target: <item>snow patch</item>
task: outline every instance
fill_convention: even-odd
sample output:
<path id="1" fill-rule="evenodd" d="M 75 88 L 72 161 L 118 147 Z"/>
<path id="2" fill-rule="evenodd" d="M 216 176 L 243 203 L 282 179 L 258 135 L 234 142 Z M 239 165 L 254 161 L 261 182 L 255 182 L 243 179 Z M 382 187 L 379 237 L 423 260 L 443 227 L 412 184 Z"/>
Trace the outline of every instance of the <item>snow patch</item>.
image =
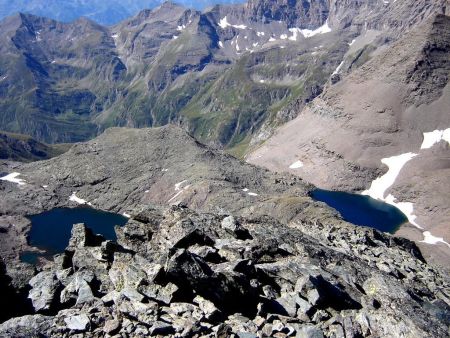
<path id="1" fill-rule="evenodd" d="M 347 44 L 350 46 L 352 46 L 356 40 L 357 39 L 353 39 L 350 43 Z"/>
<path id="2" fill-rule="evenodd" d="M 182 185 L 186 182 L 188 181 L 186 180 L 182 180 L 184 181 L 179 182 L 174 185 L 175 189 L 175 191 L 180 191 L 182 187 Z"/>
<path id="3" fill-rule="evenodd" d="M 324 25 L 314 30 L 305 29 L 301 30 L 300 31 L 305 38 L 309 38 L 316 35 L 320 34 L 324 34 L 332 31 L 328 24 L 328 20 L 327 20 Z"/>
<path id="4" fill-rule="evenodd" d="M 291 169 L 297 169 L 303 167 L 304 165 L 302 161 L 299 160 L 295 162 L 288 167 Z"/>
<path id="5" fill-rule="evenodd" d="M 243 25 L 234 25 L 230 24 L 227 20 L 227 16 L 226 16 L 220 20 L 218 25 L 223 29 L 224 29 L 228 27 L 232 27 L 238 29 L 242 29 L 242 30 L 247 28 L 247 26 Z"/>
<path id="6" fill-rule="evenodd" d="M 69 201 L 72 201 L 81 205 L 86 204 L 91 206 L 92 204 L 83 199 L 76 196 L 76 192 L 72 192 L 74 193 L 69 197 Z"/>
<path id="7" fill-rule="evenodd" d="M 242 191 L 247 192 L 250 190 L 248 188 L 244 188 L 243 190 L 242 188 Z"/>
<path id="8" fill-rule="evenodd" d="M 431 132 L 425 133 L 423 133 L 424 140 L 423 141 L 420 149 L 427 149 L 431 148 L 434 144 L 438 143 L 442 140 L 446 141 L 446 142 L 450 143 L 450 128 L 448 128 L 444 130 L 435 130 Z"/>
<path id="9" fill-rule="evenodd" d="M 178 36 L 175 36 L 175 35 L 171 38 L 174 40 L 178 39 Z"/>
<path id="10" fill-rule="evenodd" d="M 276 39 L 272 37 L 270 37 L 269 40 L 269 42 L 273 42 L 277 40 Z"/>
<path id="11" fill-rule="evenodd" d="M 414 210 L 413 203 L 407 202 L 397 202 L 395 197 L 390 194 L 388 196 L 384 197 L 385 192 L 389 187 L 393 185 L 401 170 L 405 164 L 417 155 L 417 154 L 409 152 L 400 155 L 382 159 L 381 162 L 388 166 L 388 172 L 382 176 L 373 181 L 369 189 L 362 192 L 363 195 L 367 195 L 371 197 L 385 202 L 396 207 L 404 213 L 410 223 L 421 229 L 423 228 L 415 221 L 417 217 L 413 213 Z"/>
<path id="12" fill-rule="evenodd" d="M 386 203 L 396 207 L 397 208 L 406 216 L 409 222 L 410 223 L 420 229 L 423 229 L 423 227 L 419 225 L 416 221 L 417 217 L 413 214 L 414 210 L 413 203 L 409 202 L 397 202 L 395 197 L 393 195 L 389 194 L 384 200 Z"/>
<path id="13" fill-rule="evenodd" d="M 257 36 L 260 37 L 260 36 L 264 36 L 266 34 L 263 32 L 257 32 Z"/>
<path id="14" fill-rule="evenodd" d="M 332 75 L 336 75 L 335 74 L 339 73 L 339 72 L 342 67 L 344 63 L 344 61 L 342 61 L 335 70 L 332 74 Z"/>
<path id="15" fill-rule="evenodd" d="M 258 194 L 257 193 L 249 192 L 248 191 L 248 195 L 251 196 L 258 196 Z"/>
<path id="16" fill-rule="evenodd" d="M 180 182 L 179 182 L 174 185 L 175 187 L 175 191 L 177 191 L 177 193 L 171 198 L 167 201 L 169 202 L 173 201 L 176 198 L 181 194 L 188 189 L 189 189 L 190 185 L 189 184 L 183 187 L 183 183 L 184 185 L 187 181 L 188 180 L 184 180 Z"/>
<path id="17" fill-rule="evenodd" d="M 258 81 L 261 83 L 265 83 L 265 80 L 262 79 Z"/>
<path id="18" fill-rule="evenodd" d="M 434 245 L 441 243 L 445 244 L 450 247 L 450 244 L 447 242 L 441 237 L 436 237 L 432 235 L 429 231 L 425 231 L 424 233 L 423 231 L 424 238 L 425 239 L 419 242 L 421 242 Z"/>
<path id="19" fill-rule="evenodd" d="M 218 44 L 220 48 L 224 48 L 224 46 L 222 40 L 221 42 L 220 40 Z"/>
<path id="20" fill-rule="evenodd" d="M 281 36 L 280 34 L 280 39 L 284 40 L 288 38 L 287 34 L 282 34 Z"/>
<path id="21" fill-rule="evenodd" d="M 409 152 L 400 155 L 387 158 L 384 158 L 380 161 L 384 164 L 387 165 L 389 169 L 387 173 L 373 181 L 370 188 L 362 192 L 363 195 L 367 195 L 375 199 L 384 200 L 384 194 L 387 189 L 394 183 L 398 175 L 405 164 L 417 155 L 417 154 Z"/>
<path id="22" fill-rule="evenodd" d="M 301 29 L 297 28 L 291 28 L 288 30 L 294 34 L 290 37 L 289 36 L 289 40 L 293 41 L 297 41 L 298 34 L 301 33 Z"/>
<path id="23" fill-rule="evenodd" d="M 256 47 L 260 44 L 257 42 L 252 44 L 254 48 L 255 47 Z"/>
<path id="24" fill-rule="evenodd" d="M 2 81 L 8 78 L 8 75 L 4 76 L 0 79 L 0 81 Z"/>
<path id="25" fill-rule="evenodd" d="M 111 35 L 111 37 L 115 40 L 119 38 L 119 34 L 116 33 L 116 34 Z"/>
<path id="26" fill-rule="evenodd" d="M 15 183 L 19 185 L 25 185 L 26 183 L 26 181 L 17 177 L 20 175 L 22 175 L 21 174 L 17 172 L 14 172 L 12 173 L 0 178 L 0 180 L 7 181 L 13 183 Z"/>
<path id="27" fill-rule="evenodd" d="M 187 27 L 184 25 L 178 25 L 177 27 L 177 31 L 182 31 Z"/>
<path id="28" fill-rule="evenodd" d="M 122 215 L 127 218 L 131 218 L 131 215 L 125 212 L 122 214 Z"/>

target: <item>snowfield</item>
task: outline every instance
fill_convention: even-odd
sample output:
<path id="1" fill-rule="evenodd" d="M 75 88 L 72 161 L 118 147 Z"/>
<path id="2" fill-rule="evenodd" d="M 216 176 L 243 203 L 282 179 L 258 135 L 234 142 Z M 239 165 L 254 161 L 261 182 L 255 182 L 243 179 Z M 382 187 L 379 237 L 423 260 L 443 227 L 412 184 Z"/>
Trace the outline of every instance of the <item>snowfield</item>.
<path id="1" fill-rule="evenodd" d="M 7 181 L 13 183 L 15 183 L 19 185 L 24 185 L 26 184 L 25 180 L 18 178 L 19 174 L 20 176 L 21 174 L 17 172 L 14 172 L 12 173 L 0 178 L 0 180 Z"/>

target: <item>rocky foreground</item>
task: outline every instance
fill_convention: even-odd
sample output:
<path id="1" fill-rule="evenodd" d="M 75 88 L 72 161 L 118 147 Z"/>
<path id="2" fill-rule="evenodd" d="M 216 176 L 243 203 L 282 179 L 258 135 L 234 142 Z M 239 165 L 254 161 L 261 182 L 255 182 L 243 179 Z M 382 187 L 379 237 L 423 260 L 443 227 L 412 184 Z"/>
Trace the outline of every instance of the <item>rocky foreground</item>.
<path id="1" fill-rule="evenodd" d="M 288 227 L 268 217 L 236 218 L 231 215 L 197 214 L 181 204 L 166 209 L 148 207 L 138 213 L 122 228 L 116 228 L 119 240 L 115 243 L 94 235 L 82 224 L 74 225 L 69 245 L 64 253 L 58 256 L 29 281 L 28 299 L 31 304 L 30 315 L 8 320 L 0 325 L 0 335 L 14 337 L 66 337 L 76 335 L 80 337 L 142 337 L 150 335 L 245 337 L 269 336 L 278 337 L 444 337 L 448 335 L 449 314 L 448 297 L 448 281 L 427 265 L 414 243 L 364 228 L 339 228 L 323 224 L 308 224 Z M 300 231 L 303 226 L 317 226 L 327 239 L 322 243 Z M 20 279 L 19 273 L 12 280 Z"/>
<path id="2" fill-rule="evenodd" d="M 0 266 L 0 337 L 65 337 L 138 337 L 150 335 L 244 337 L 264 336 L 333 337 L 447 337 L 450 322 L 449 279 L 447 274 L 428 265 L 414 242 L 346 223 L 331 209 L 309 197 L 308 192 L 314 187 L 291 175 L 274 173 L 249 164 L 200 144 L 178 128 L 169 126 L 155 129 L 111 129 L 92 141 L 75 145 L 66 153 L 50 160 L 25 164 L 6 161 L 0 164 L 3 174 L 17 173 L 12 182 L 0 180 L 0 254 L 4 262 Z M 26 243 L 31 224 L 25 216 L 58 207 L 75 207 L 80 203 L 88 203 L 98 209 L 131 215 L 126 226 L 116 228 L 117 242 L 106 241 L 79 224 L 74 226 L 70 243 L 65 252 L 51 261 L 42 260 L 36 267 L 19 261 L 20 252 L 32 250 Z"/>

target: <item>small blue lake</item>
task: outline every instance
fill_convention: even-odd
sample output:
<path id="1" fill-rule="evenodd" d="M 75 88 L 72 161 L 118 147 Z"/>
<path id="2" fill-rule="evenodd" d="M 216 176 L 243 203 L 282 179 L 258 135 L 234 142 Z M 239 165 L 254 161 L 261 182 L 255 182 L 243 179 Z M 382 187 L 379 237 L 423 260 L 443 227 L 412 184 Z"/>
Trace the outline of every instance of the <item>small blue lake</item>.
<path id="1" fill-rule="evenodd" d="M 395 233 L 402 223 L 408 222 L 406 216 L 397 208 L 381 201 L 376 200 L 368 196 L 344 192 L 321 190 L 323 189 L 317 189 L 311 192 L 311 197 L 318 201 L 324 202 L 331 207 L 337 210 L 346 221 L 357 225 L 371 227 L 384 232 Z"/>
<path id="2" fill-rule="evenodd" d="M 30 252 L 24 252 L 20 257 L 22 261 L 35 264 L 39 256 L 51 257 L 55 254 L 64 252 L 69 242 L 73 224 L 79 223 L 83 223 L 96 234 L 101 234 L 107 239 L 112 240 L 116 240 L 115 225 L 122 226 L 129 220 L 122 215 L 98 210 L 88 207 L 79 207 L 77 208 L 57 208 L 36 215 L 28 216 L 32 224 L 28 239 L 29 245 L 45 251 L 45 254 Z"/>

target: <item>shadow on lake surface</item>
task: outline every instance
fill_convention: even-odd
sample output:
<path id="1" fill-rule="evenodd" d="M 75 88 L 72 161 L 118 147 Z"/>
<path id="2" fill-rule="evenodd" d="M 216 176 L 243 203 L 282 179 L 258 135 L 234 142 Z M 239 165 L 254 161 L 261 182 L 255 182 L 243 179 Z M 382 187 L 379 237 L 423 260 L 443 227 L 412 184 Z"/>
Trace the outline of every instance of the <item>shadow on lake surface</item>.
<path id="1" fill-rule="evenodd" d="M 30 246 L 33 246 L 45 251 L 45 253 L 33 252 L 24 252 L 21 256 L 21 260 L 28 263 L 35 264 L 39 256 L 47 257 L 48 258 L 58 253 L 62 253 L 68 245 L 70 238 L 73 224 L 79 223 L 83 223 L 96 234 L 101 234 L 107 239 L 112 240 L 116 240 L 116 234 L 114 228 L 115 225 L 122 226 L 129 220 L 122 215 L 98 210 L 88 207 L 79 207 L 77 208 L 57 208 L 35 215 L 28 216 L 32 224 L 28 240 Z"/>
<path id="2" fill-rule="evenodd" d="M 357 225 L 371 227 L 384 232 L 395 233 L 401 225 L 407 221 L 406 216 L 397 208 L 381 201 L 376 200 L 368 196 L 344 192 L 321 190 L 323 189 L 317 189 L 311 192 L 311 197 L 316 200 L 324 203 L 337 210 L 346 221 Z"/>

